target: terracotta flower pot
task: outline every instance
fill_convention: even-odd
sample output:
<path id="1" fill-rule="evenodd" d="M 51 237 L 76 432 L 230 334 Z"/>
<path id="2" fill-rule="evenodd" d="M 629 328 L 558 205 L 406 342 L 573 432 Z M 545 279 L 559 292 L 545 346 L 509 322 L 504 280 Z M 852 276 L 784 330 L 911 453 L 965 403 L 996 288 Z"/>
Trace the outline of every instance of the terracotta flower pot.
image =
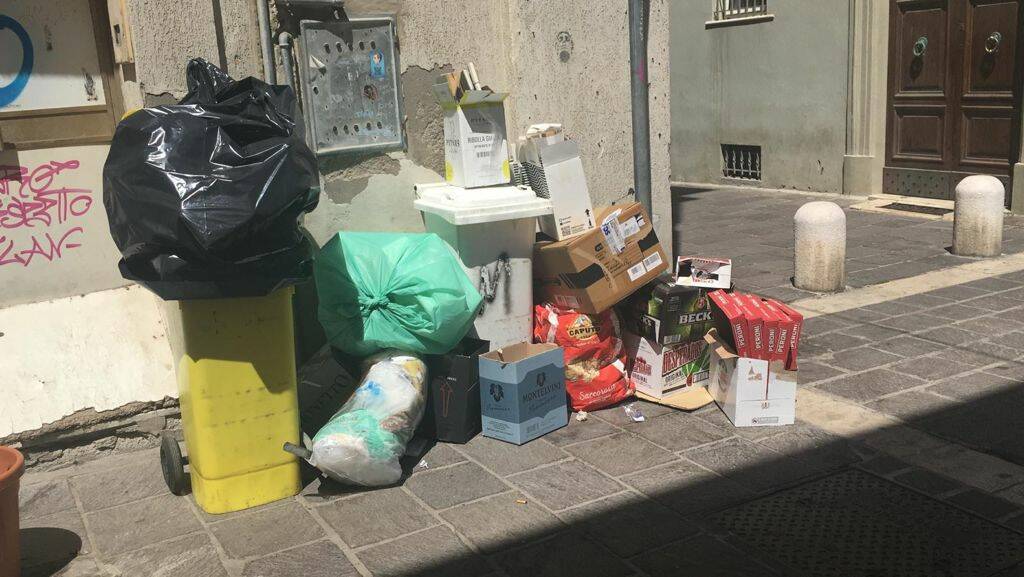
<path id="1" fill-rule="evenodd" d="M 15 449 L 0 445 L 0 576 L 20 575 L 19 498 L 18 500 L 19 481 L 24 469 L 24 459 L 21 453 Z"/>

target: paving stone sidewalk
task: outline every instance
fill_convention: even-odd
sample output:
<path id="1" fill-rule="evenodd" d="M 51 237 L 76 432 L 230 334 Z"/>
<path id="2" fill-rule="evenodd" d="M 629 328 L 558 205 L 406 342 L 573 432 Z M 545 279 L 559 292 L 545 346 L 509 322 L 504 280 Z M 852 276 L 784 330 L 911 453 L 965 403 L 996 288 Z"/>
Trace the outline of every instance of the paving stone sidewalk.
<path id="1" fill-rule="evenodd" d="M 172 497 L 162 483 L 156 450 L 118 455 L 56 471 L 27 473 L 21 494 L 25 575 L 310 577 L 331 576 L 468 576 L 859 575 L 1024 576 L 1024 437 L 1017 430 L 1024 402 L 1024 273 L 1013 273 L 809 320 L 801 350 L 801 392 L 839 401 L 884 420 L 867 433 L 840 437 L 812 424 L 828 420 L 807 404 L 797 409 L 806 419 L 791 427 L 735 429 L 714 405 L 690 414 L 640 402 L 647 420 L 636 424 L 615 406 L 519 448 L 479 436 L 467 445 L 436 444 L 419 463 L 407 463 L 408 476 L 398 486 L 372 490 L 348 488 L 311 479 L 300 496 L 245 512 L 215 516 L 199 511 L 191 497 Z M 715 196 L 689 202 L 694 225 L 681 232 L 693 252 L 710 252 L 713 235 L 737 260 L 741 286 L 788 300 L 804 295 L 786 286 L 792 211 L 815 196 L 741 192 L 714 191 Z M 872 283 L 899 277 L 905 267 L 889 260 L 899 258 L 916 274 L 957 263 L 942 255 L 949 224 L 850 211 L 851 231 L 870 227 L 850 261 L 876 259 Z M 787 232 L 742 233 L 754 220 Z M 1008 220 L 1008 250 L 1017 250 L 1017 226 Z M 726 222 L 702 216 L 725 214 Z"/>
<path id="2" fill-rule="evenodd" d="M 190 497 L 171 497 L 162 483 L 155 450 L 116 456 L 60 471 L 27 474 L 21 496 L 27 576 L 202 575 L 317 577 L 330 575 L 439 576 L 823 575 L 889 574 L 898 565 L 906 575 L 1024 575 L 1024 466 L 979 471 L 982 483 L 933 472 L 944 450 L 975 450 L 1024 465 L 1024 436 L 1016 434 L 1014 417 L 1024 409 L 1024 273 L 1015 273 L 809 320 L 800 374 L 803 386 L 903 419 L 906 426 L 878 429 L 862 437 L 840 438 L 804 422 L 791 427 L 735 429 L 714 405 L 690 414 L 640 402 L 647 420 L 633 423 L 620 407 L 607 408 L 520 448 L 479 436 L 467 445 L 437 444 L 420 463 L 408 463 L 409 476 L 398 486 L 365 491 L 312 480 L 300 496 L 249 511 L 219 516 L 202 513 Z M 924 457 L 899 451 L 924 444 L 938 453 Z"/>
<path id="3" fill-rule="evenodd" d="M 803 298 L 813 294 L 793 288 L 791 280 L 793 269 L 793 216 L 802 205 L 811 201 L 828 200 L 844 207 L 847 218 L 847 286 L 857 288 L 921 274 L 970 262 L 947 251 L 952 242 L 952 222 L 853 209 L 848 207 L 864 202 L 865 198 L 833 195 L 786 193 L 732 188 L 698 189 L 674 188 L 673 195 L 675 254 L 731 257 L 734 263 L 734 278 L 739 288 L 787 301 Z M 1024 250 L 1024 218 L 1007 216 L 1004 225 L 1004 253 L 1015 253 Z"/>

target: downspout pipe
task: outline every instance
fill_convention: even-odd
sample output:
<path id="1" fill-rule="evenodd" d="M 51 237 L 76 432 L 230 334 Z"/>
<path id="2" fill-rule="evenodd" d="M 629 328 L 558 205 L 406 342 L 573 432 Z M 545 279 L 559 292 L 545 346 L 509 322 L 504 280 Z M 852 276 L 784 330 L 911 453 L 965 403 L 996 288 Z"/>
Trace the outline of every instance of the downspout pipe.
<path id="1" fill-rule="evenodd" d="M 274 55 L 274 49 L 270 26 L 270 17 L 269 0 L 257 0 L 257 9 L 258 23 L 260 30 L 260 40 L 262 52 L 264 79 L 268 84 L 277 84 L 276 65 Z"/>
<path id="2" fill-rule="evenodd" d="M 292 46 L 292 35 L 287 32 L 281 32 L 278 37 L 278 45 L 281 51 L 282 66 L 283 72 L 283 84 L 294 87 L 294 76 Z"/>
<path id="3" fill-rule="evenodd" d="M 630 51 L 632 127 L 633 147 L 634 191 L 637 201 L 641 203 L 653 220 L 651 193 L 651 171 L 648 68 L 647 63 L 647 40 L 649 13 L 649 0 L 628 0 L 629 39 Z"/>

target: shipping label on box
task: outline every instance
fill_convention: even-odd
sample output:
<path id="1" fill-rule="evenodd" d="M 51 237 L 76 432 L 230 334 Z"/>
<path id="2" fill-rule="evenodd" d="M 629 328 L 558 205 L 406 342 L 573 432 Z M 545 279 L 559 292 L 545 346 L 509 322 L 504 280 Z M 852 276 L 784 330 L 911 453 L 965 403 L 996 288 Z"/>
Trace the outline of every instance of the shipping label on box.
<path id="1" fill-rule="evenodd" d="M 736 427 L 785 425 L 794 424 L 797 372 L 785 370 L 783 362 L 737 356 L 718 335 L 714 329 L 706 336 L 710 354 L 710 379 L 708 390 L 721 409 Z"/>
<path id="2" fill-rule="evenodd" d="M 702 338 L 689 342 L 665 347 L 655 341 L 627 332 L 625 336 L 627 348 L 632 363 L 629 374 L 632 383 L 637 390 L 652 397 L 660 399 L 670 394 L 683 391 L 696 386 L 704 386 L 709 378 L 709 355 L 707 343 Z"/>
<path id="3" fill-rule="evenodd" d="M 568 424 L 568 413 L 563 350 L 558 345 L 521 343 L 481 355 L 479 363 L 483 435 L 520 445 Z"/>
<path id="4" fill-rule="evenodd" d="M 508 95 L 487 90 L 471 90 L 463 92 L 460 100 L 456 100 L 443 76 L 433 87 L 434 94 L 442 108 L 444 115 L 445 180 L 449 183 L 466 188 L 482 187 L 509 183 L 511 178 L 504 106 L 503 102 Z"/>
<path id="5" fill-rule="evenodd" d="M 597 215 L 597 222 L 603 222 L 612 214 L 622 238 L 621 246 L 616 247 L 600 229 L 594 229 L 565 241 L 537 243 L 534 253 L 534 271 L 535 293 L 539 299 L 590 314 L 599 314 L 621 301 L 667 270 L 669 265 L 649 219 L 639 203 L 631 203 L 603 209 Z"/>

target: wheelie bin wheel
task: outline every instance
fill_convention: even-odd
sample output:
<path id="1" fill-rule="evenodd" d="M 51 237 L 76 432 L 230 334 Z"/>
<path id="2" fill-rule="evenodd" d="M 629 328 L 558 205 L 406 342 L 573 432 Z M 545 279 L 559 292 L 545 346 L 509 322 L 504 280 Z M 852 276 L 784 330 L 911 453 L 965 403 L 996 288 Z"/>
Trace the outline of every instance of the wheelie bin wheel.
<path id="1" fill-rule="evenodd" d="M 165 482 L 172 494 L 180 496 L 186 494 L 189 480 L 185 470 L 185 464 L 180 447 L 174 436 L 166 433 L 161 437 L 160 456 L 162 471 Z"/>

